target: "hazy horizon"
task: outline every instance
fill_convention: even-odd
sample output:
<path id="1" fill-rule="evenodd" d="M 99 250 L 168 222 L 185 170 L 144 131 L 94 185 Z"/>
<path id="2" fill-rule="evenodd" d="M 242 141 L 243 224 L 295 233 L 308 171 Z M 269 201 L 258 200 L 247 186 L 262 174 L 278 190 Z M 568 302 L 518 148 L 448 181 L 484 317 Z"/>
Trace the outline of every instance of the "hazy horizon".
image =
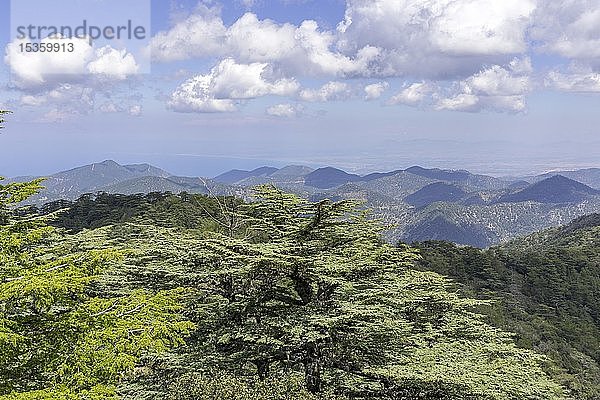
<path id="1" fill-rule="evenodd" d="M 99 40 L 84 44 L 82 55 L 19 52 L 14 24 L 44 21 L 58 25 L 87 18 L 90 23 L 120 23 L 119 18 L 132 12 L 126 5 L 97 22 L 84 0 L 60 0 L 76 6 L 48 15 L 43 3 L 20 16 L 16 6 L 37 2 L 0 3 L 0 45 L 6 49 L 0 68 L 0 108 L 13 111 L 0 135 L 0 175 L 42 175 L 106 159 L 155 164 L 180 175 L 214 175 L 233 168 L 251 168 L 262 165 L 307 164 L 313 166 L 329 165 L 358 173 L 405 168 L 412 165 L 466 170 L 499 176 L 533 174 L 549 170 L 600 167 L 598 95 L 600 91 L 600 32 L 596 29 L 600 6 L 580 1 L 565 4 L 544 0 L 479 2 L 435 0 L 408 3 L 391 0 L 264 1 L 134 0 L 153 14 L 147 42 L 132 44 Z M 99 7 L 113 0 L 99 0 Z M 150 60 L 151 73 L 144 73 Z"/>
<path id="2" fill-rule="evenodd" d="M 498 164 L 495 170 L 486 166 L 485 162 L 461 164 L 461 160 L 447 161 L 412 162 L 408 161 L 396 163 L 392 162 L 382 163 L 380 167 L 371 166 L 359 167 L 353 164 L 351 160 L 326 163 L 326 161 L 294 159 L 271 159 L 220 157 L 211 157 L 188 155 L 176 155 L 171 158 L 160 155 L 121 157 L 108 154 L 105 158 L 82 160 L 72 165 L 68 165 L 63 162 L 51 163 L 38 169 L 27 169 L 22 172 L 7 174 L 0 170 L 0 176 L 7 178 L 47 176 L 92 164 L 97 164 L 106 161 L 114 161 L 121 165 L 142 164 L 148 164 L 161 169 L 175 176 L 197 176 L 211 178 L 234 169 L 243 170 L 251 170 L 266 166 L 278 168 L 294 165 L 300 165 L 310 167 L 315 169 L 327 167 L 337 168 L 347 172 L 362 175 L 377 172 L 388 172 L 396 170 L 402 170 L 417 166 L 429 169 L 456 170 L 466 170 L 472 173 L 486 175 L 501 178 L 516 178 L 536 175 L 557 171 L 571 171 L 590 168 L 600 168 L 598 164 L 581 162 L 573 163 L 569 161 L 546 163 L 542 160 L 530 163 L 531 169 L 524 166 L 517 168 L 507 162 Z"/>

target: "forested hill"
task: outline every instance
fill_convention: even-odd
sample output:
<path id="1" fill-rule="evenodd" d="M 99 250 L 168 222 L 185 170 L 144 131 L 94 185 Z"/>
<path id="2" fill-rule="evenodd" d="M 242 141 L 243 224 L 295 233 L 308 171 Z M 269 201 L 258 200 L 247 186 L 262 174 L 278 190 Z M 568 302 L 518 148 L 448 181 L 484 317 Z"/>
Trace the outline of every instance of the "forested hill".
<path id="1" fill-rule="evenodd" d="M 540 232 L 504 245 L 486 250 L 458 246 L 445 242 L 425 242 L 417 245 L 424 259 L 418 264 L 424 270 L 437 272 L 448 276 L 457 282 L 464 295 L 496 300 L 495 304 L 480 309 L 487 317 L 488 322 L 502 329 L 516 333 L 515 339 L 518 346 L 546 354 L 567 372 L 558 375 L 563 382 L 574 390 L 576 399 L 600 399 L 600 214 L 593 214 L 576 220 L 565 226 Z"/>
<path id="2" fill-rule="evenodd" d="M 222 195 L 234 195 L 248 200 L 253 187 L 267 184 L 310 200 L 331 199 L 362 200 L 369 209 L 390 228 L 384 235 L 391 242 L 403 241 L 409 243 L 430 240 L 444 240 L 482 248 L 497 244 L 547 228 L 567 223 L 575 218 L 598 211 L 600 204 L 599 170 L 593 169 L 556 172 L 539 176 L 499 178 L 458 170 L 429 169 L 417 166 L 385 172 L 377 172 L 362 176 L 327 166 L 316 170 L 303 165 L 291 165 L 279 169 L 267 166 L 249 170 L 232 170 L 211 179 L 176 176 L 149 164 L 124 165 L 109 160 L 56 173 L 46 178 L 40 193 L 27 199 L 27 204 L 41 205 L 58 200 L 74 201 L 83 195 L 89 198 L 89 193 L 131 194 L 159 192 Z M 8 182 L 23 182 L 34 178 L 16 177 Z"/>
<path id="3" fill-rule="evenodd" d="M 117 224 L 134 223 L 149 224 L 164 227 L 206 230 L 216 230 L 220 225 L 225 210 L 219 202 L 212 198 L 206 196 L 186 193 L 177 194 L 154 192 L 155 193 L 126 195 L 101 193 L 84 195 L 75 201 L 55 201 L 34 209 L 41 215 L 53 215 L 49 223 L 58 228 L 64 228 L 73 234 L 86 229 L 93 229 Z M 222 197 L 221 200 L 236 206 L 242 202 L 231 197 Z"/>
<path id="4" fill-rule="evenodd" d="M 418 270 L 418 250 L 407 246 L 394 247 L 381 240 L 381 228 L 354 202 L 308 201 L 266 186 L 255 189 L 255 201 L 249 204 L 233 198 L 162 194 L 135 196 L 89 195 L 74 203 L 62 202 L 46 206 L 41 213 L 31 208 L 15 210 L 14 206 L 38 190 L 39 182 L 0 185 L 0 374 L 0 400 L 49 399 L 289 400 L 444 399 L 573 399 L 565 383 L 563 371 L 534 351 L 517 347 L 508 332 L 494 328 L 473 310 L 485 304 L 468 296 L 458 296 L 447 279 L 437 273 Z"/>

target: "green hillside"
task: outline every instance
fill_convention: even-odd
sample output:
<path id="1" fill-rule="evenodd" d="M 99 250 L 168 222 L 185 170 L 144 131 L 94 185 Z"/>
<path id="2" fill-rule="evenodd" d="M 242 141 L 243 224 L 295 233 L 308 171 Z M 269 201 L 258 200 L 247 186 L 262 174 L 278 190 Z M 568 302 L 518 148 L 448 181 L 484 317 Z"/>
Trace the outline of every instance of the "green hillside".
<path id="1" fill-rule="evenodd" d="M 596 399 L 600 397 L 600 215 L 595 214 L 580 218 L 565 226 L 540 232 L 504 245 L 486 250 L 458 246 L 445 242 L 425 242 L 417 245 L 423 257 L 419 263 L 421 270 L 432 271 L 448 276 L 457 282 L 462 294 L 471 297 L 494 300 L 493 305 L 479 308 L 486 316 L 486 321 L 504 330 L 515 332 L 516 345 L 547 355 L 562 370 L 553 373 L 566 385 L 574 390 L 574 399 Z"/>
<path id="2" fill-rule="evenodd" d="M 563 376 L 546 367 L 550 361 L 530 350 L 517 348 L 509 334 L 490 325 L 474 310 L 485 303 L 457 295 L 443 276 L 417 269 L 419 255 L 414 248 L 390 246 L 380 239 L 381 228 L 352 201 L 312 203 L 269 187 L 258 188 L 251 204 L 230 198 L 167 194 L 86 196 L 74 203 L 58 202 L 39 210 L 30 208 L 14 211 L 13 205 L 35 192 L 37 183 L 0 186 L 3 218 L 0 227 L 0 318 L 0 349 L 1 399 L 381 399 L 566 399 L 570 393 L 559 384 Z"/>

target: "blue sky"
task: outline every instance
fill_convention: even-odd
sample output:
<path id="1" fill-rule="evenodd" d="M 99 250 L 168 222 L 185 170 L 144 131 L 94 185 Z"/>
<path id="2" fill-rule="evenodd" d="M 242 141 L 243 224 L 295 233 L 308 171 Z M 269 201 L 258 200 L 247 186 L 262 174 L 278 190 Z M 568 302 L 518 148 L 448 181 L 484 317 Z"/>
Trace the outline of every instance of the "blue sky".
<path id="1" fill-rule="evenodd" d="M 0 176 L 37 175 L 111 158 L 120 162 L 150 162 L 178 174 L 211 176 L 227 169 L 300 163 L 316 166 L 333 165 L 360 172 L 401 168 L 417 164 L 431 167 L 464 168 L 492 174 L 518 174 L 560 168 L 599 166 L 600 86 L 600 3 L 576 0 L 567 3 L 548 0 L 445 0 L 425 1 L 381 0 L 244 0 L 221 1 L 173 0 L 138 1 L 152 11 L 149 40 L 137 43 L 54 39 L 63 43 L 74 40 L 78 54 L 19 54 L 11 23 L 8 0 L 0 4 L 0 46 L 5 49 L 0 69 L 0 108 L 14 110 L 0 136 Z M 66 6 L 82 0 L 54 0 L 54 12 L 65 20 L 99 17 L 92 7 L 109 8 L 116 24 L 134 12 L 114 0 L 93 0 L 93 6 Z M 43 8 L 51 3 L 39 1 L 31 16 L 50 18 Z M 145 59 L 152 73 L 145 73 Z"/>

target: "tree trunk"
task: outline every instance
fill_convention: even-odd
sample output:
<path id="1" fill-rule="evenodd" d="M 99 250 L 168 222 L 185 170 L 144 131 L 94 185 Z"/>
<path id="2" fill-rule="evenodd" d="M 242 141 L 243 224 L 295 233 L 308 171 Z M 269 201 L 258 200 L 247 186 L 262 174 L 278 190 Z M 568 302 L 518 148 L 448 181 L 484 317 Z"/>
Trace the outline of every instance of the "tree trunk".
<path id="1" fill-rule="evenodd" d="M 255 361 L 255 364 L 257 368 L 258 375 L 260 380 L 264 380 L 268 377 L 270 369 L 270 362 L 267 360 L 258 360 L 260 361 Z"/>
<path id="2" fill-rule="evenodd" d="M 306 352 L 304 361 L 305 371 L 305 382 L 307 390 L 313 394 L 321 392 L 322 387 L 321 376 L 322 371 L 321 360 L 321 352 L 317 343 L 310 342 L 306 346 Z"/>
<path id="3" fill-rule="evenodd" d="M 300 276 L 297 271 L 293 276 L 295 289 L 301 299 L 302 305 L 308 305 L 311 301 L 313 296 L 313 292 L 312 287 L 310 281 L 307 280 Z"/>

